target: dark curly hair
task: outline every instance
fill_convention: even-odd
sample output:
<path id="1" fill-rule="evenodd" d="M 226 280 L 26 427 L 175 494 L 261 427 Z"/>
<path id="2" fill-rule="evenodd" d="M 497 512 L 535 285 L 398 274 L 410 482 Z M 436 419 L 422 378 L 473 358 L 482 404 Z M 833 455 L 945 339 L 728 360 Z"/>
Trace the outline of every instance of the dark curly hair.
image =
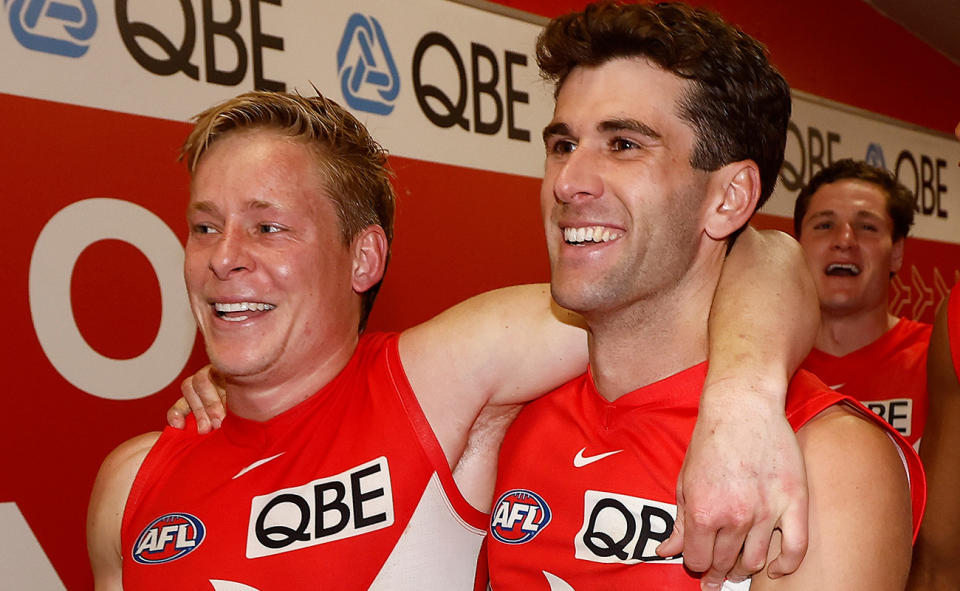
<path id="1" fill-rule="evenodd" d="M 762 185 L 758 209 L 773 191 L 783 161 L 791 104 L 789 85 L 769 62 L 763 45 L 711 12 L 677 3 L 649 5 L 623 5 L 604 0 L 587 6 L 583 12 L 561 16 L 549 23 L 537 41 L 537 59 L 542 75 L 555 83 L 557 93 L 570 72 L 578 66 L 597 66 L 616 58 L 643 57 L 670 72 L 693 83 L 679 106 L 679 117 L 690 124 L 698 138 L 689 164 L 699 170 L 714 171 L 728 163 L 749 159 L 758 165 Z"/>

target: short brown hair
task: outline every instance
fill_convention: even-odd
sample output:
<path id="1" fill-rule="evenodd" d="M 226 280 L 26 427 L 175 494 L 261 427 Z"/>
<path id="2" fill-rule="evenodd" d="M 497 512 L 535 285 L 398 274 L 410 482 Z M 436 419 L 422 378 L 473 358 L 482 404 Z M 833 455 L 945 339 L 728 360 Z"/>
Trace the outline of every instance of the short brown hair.
<path id="1" fill-rule="evenodd" d="M 711 12 L 677 3 L 649 5 L 621 5 L 605 0 L 587 6 L 584 11 L 559 17 L 549 23 L 537 41 L 537 59 L 543 76 L 555 82 L 557 93 L 570 72 L 578 66 L 597 66 L 617 58 L 640 57 L 648 59 L 663 69 L 692 82 L 691 91 L 681 100 L 679 116 L 690 124 L 698 138 L 689 164 L 700 170 L 712 171 L 732 162 L 748 159 L 756 163 L 760 171 L 761 193 L 757 208 L 763 204 L 773 191 L 783 161 L 791 104 L 789 85 L 769 62 L 763 45 Z"/>
<path id="2" fill-rule="evenodd" d="M 914 221 L 914 195 L 890 172 L 863 162 L 850 159 L 843 159 L 831 164 L 814 175 L 805 187 L 801 189 L 795 201 L 794 218 L 795 236 L 799 239 L 802 229 L 802 223 L 814 194 L 824 185 L 847 179 L 860 180 L 873 184 L 883 191 L 886 196 L 886 209 L 893 222 L 892 239 L 894 243 L 907 236 Z"/>
<path id="3" fill-rule="evenodd" d="M 257 128 L 273 128 L 305 142 L 318 154 L 317 161 L 328 192 L 335 205 L 343 244 L 348 245 L 359 232 L 372 225 L 379 225 L 385 232 L 389 249 L 393 236 L 395 197 L 387 161 L 387 153 L 356 118 L 335 102 L 321 95 L 306 97 L 296 93 L 255 91 L 242 94 L 201 112 L 194 119 L 195 125 L 181 149 L 181 159 L 185 159 L 192 175 L 203 154 L 213 142 L 233 130 Z M 363 293 L 359 331 L 363 331 L 382 281 Z"/>

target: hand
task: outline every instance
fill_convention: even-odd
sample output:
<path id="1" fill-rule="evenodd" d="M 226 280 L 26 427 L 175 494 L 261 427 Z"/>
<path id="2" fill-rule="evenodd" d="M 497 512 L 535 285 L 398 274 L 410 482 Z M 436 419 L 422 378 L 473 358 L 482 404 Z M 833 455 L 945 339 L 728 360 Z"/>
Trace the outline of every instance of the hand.
<path id="1" fill-rule="evenodd" d="M 181 385 L 182 398 L 177 401 L 167 412 L 167 420 L 169 425 L 181 429 L 185 427 L 185 417 L 192 411 L 196 419 L 198 432 L 202 434 L 219 428 L 226 413 L 226 391 L 216 380 L 216 375 L 212 370 L 211 366 L 207 365 L 195 374 L 185 379 Z"/>
<path id="2" fill-rule="evenodd" d="M 793 430 L 783 415 L 782 397 L 739 387 L 729 382 L 712 384 L 709 394 L 705 388 L 697 423 L 677 483 L 677 518 L 672 535 L 656 550 L 660 556 L 674 556 L 683 552 L 685 565 L 692 571 L 702 572 L 701 590 L 719 590 L 725 578 L 740 581 L 763 569 L 774 530 L 782 533 L 780 554 L 769 564 L 768 575 L 775 578 L 795 571 L 805 554 L 808 540 L 807 519 L 808 506 L 806 479 L 802 456 Z"/>

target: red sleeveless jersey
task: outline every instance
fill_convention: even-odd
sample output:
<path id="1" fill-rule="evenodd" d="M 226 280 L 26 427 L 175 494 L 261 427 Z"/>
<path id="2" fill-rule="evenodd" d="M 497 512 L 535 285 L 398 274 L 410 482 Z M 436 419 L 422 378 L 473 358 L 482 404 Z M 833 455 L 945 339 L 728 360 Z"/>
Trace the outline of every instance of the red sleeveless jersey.
<path id="1" fill-rule="evenodd" d="M 527 406 L 513 423 L 503 443 L 488 543 L 489 568 L 492 590 L 552 591 L 630 589 L 673 591 L 699 591 L 699 581 L 682 566 L 682 556 L 663 560 L 654 553 L 657 546 L 669 537 L 676 516 L 675 493 L 676 482 L 695 423 L 706 370 L 705 363 L 625 395 L 611 403 L 598 394 L 588 373 Z M 787 399 L 787 418 L 796 431 L 825 408 L 842 402 L 857 403 L 827 388 L 810 373 L 799 371 L 791 383 Z M 918 457 L 908 443 L 874 415 L 863 409 L 864 415 L 873 419 L 899 444 L 909 466 L 914 504 L 914 532 L 918 526 L 925 496 L 925 485 Z M 735 585 L 728 582 L 723 589 L 747 589 L 750 582 Z"/>
<path id="2" fill-rule="evenodd" d="M 201 437 L 192 423 L 184 432 L 167 427 L 144 461 L 127 501 L 122 526 L 123 580 L 124 589 L 202 589 L 224 591 L 315 589 L 473 589 L 476 563 L 486 526 L 487 516 L 469 506 L 456 489 L 444 455 L 408 383 L 400 363 L 397 334 L 363 336 L 350 362 L 334 380 L 303 403 L 262 424 L 229 415 L 220 430 Z"/>
<path id="3" fill-rule="evenodd" d="M 928 409 L 928 400 L 926 384 L 926 362 L 932 326 L 902 318 L 895 326 L 874 342 L 839 358 L 813 348 L 801 367 L 813 373 L 832 389 L 852 397 L 883 418 L 913 445 L 917 446 L 922 436 Z"/>

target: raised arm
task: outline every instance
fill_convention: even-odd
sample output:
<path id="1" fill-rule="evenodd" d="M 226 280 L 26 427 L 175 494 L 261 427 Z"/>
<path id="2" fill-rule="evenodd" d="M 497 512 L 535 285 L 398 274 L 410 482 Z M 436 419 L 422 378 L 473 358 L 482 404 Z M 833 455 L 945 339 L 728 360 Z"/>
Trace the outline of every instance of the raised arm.
<path id="1" fill-rule="evenodd" d="M 952 319 L 956 333 L 954 347 L 960 342 L 960 318 L 950 319 L 948 305 L 942 305 L 937 314 L 929 347 L 927 372 L 929 399 L 929 412 L 919 452 L 928 477 L 928 492 L 927 509 L 914 550 L 914 560 L 907 589 L 911 591 L 944 591 L 960 589 L 960 564 L 957 559 L 960 554 L 960 503 L 957 493 L 960 488 L 960 380 L 954 367 L 953 356 L 957 353 L 951 349 L 949 323 Z M 953 288 L 952 298 L 960 300 L 960 286 Z"/>
<path id="2" fill-rule="evenodd" d="M 528 285 L 500 289 L 468 299 L 430 320 L 403 333 L 400 340 L 400 355 L 408 378 L 452 466 L 461 456 L 470 426 L 484 406 L 510 405 L 527 401 L 560 385 L 585 371 L 587 363 L 586 333 L 578 316 L 557 306 L 552 300 L 548 285 Z"/>
<path id="3" fill-rule="evenodd" d="M 104 461 L 97 476 L 91 496 L 87 518 L 87 547 L 93 573 L 96 591 L 122 591 L 122 572 L 121 527 L 125 504 L 138 470 L 148 452 L 159 436 L 159 431 L 136 437 L 118 446 Z"/>
<path id="4" fill-rule="evenodd" d="M 800 246 L 792 238 L 778 231 L 758 231 L 748 228 L 737 240 L 726 261 L 711 312 L 710 325 L 710 364 L 697 422 L 678 483 L 678 520 L 672 537 L 657 551 L 664 556 L 683 553 L 686 566 L 704 574 L 702 588 L 719 589 L 725 576 L 737 581 L 763 568 L 774 528 L 783 530 L 782 552 L 768 570 L 772 577 L 795 570 L 802 559 L 807 545 L 807 494 L 803 461 L 793 432 L 783 414 L 788 382 L 813 345 L 819 323 L 819 304 Z"/>

